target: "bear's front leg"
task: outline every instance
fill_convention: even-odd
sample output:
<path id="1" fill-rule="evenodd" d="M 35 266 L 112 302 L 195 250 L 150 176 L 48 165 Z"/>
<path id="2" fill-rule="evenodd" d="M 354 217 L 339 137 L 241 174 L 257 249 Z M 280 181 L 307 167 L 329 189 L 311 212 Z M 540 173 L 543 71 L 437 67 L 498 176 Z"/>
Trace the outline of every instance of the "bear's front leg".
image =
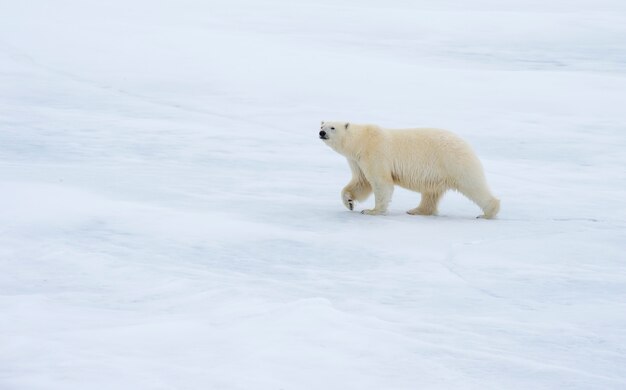
<path id="1" fill-rule="evenodd" d="M 354 210 L 354 197 L 352 193 L 344 187 L 341 194 L 342 198 L 343 205 L 350 210 Z"/>
<path id="2" fill-rule="evenodd" d="M 372 209 L 366 209 L 361 212 L 362 214 L 371 215 L 376 215 L 385 214 L 389 203 L 390 203 L 394 188 L 394 183 L 391 174 L 391 170 L 389 166 L 384 163 L 384 159 L 372 154 L 368 160 L 361 162 L 359 166 L 362 171 L 365 178 L 370 184 L 375 196 L 375 207 Z"/>
<path id="3" fill-rule="evenodd" d="M 341 193 L 342 201 L 345 207 L 349 209 L 353 211 L 356 201 L 363 201 L 367 199 L 371 193 L 372 189 L 370 184 L 360 172 L 359 169 L 354 175 L 352 180 L 345 186 Z M 355 172 L 354 168 L 352 172 Z"/>
<path id="4" fill-rule="evenodd" d="M 375 198 L 375 207 L 372 209 L 366 209 L 361 211 L 362 214 L 371 215 L 378 215 L 385 214 L 387 210 L 389 204 L 393 193 L 394 187 L 393 183 L 378 183 L 373 185 L 373 187 Z"/>

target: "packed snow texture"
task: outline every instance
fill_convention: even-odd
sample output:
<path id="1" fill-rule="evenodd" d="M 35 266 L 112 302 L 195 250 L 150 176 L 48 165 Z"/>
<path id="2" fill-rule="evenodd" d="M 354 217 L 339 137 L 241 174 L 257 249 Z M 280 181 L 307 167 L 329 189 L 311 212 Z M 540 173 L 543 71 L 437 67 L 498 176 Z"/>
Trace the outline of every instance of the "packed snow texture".
<path id="1" fill-rule="evenodd" d="M 529 1 L 356 1 L 315 0 L 0 1 L 0 390 L 271 389 L 625 389 L 626 385 L 626 5 L 622 0 Z M 456 193 L 446 194 L 437 217 L 418 217 L 404 213 L 419 204 L 419 194 L 397 189 L 388 216 L 372 217 L 344 209 L 338 193 L 351 177 L 347 162 L 317 139 L 321 119 L 369 122 L 388 127 L 443 127 L 469 140 L 483 162 L 492 191 L 502 199 L 502 212 L 497 220 L 476 220 L 480 208 Z M 356 211 L 373 205 L 371 198 Z"/>

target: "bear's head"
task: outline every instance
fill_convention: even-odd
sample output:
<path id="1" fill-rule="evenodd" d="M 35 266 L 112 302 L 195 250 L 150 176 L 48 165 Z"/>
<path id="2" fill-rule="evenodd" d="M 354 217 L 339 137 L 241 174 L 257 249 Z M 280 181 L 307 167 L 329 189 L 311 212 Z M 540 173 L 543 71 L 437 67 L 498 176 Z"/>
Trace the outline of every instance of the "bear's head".
<path id="1" fill-rule="evenodd" d="M 350 124 L 347 122 L 332 121 L 328 122 L 322 121 L 320 129 L 319 136 L 324 142 L 332 148 L 336 150 L 340 149 L 347 134 L 348 133 Z"/>

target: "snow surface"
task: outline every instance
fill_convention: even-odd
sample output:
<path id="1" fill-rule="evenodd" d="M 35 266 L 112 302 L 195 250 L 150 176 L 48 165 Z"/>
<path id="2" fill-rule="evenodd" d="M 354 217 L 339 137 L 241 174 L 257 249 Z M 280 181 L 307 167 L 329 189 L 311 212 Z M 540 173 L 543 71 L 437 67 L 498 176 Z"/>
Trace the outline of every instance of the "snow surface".
<path id="1" fill-rule="evenodd" d="M 620 0 L 531 1 L 341 1 L 319 0 L 151 1 L 0 1 L 0 390 L 19 389 L 625 389 L 626 380 L 626 3 Z M 496 221 L 474 220 L 481 210 L 459 194 L 446 194 L 437 217 L 413 217 L 404 213 L 418 203 L 419 195 L 397 189 L 388 217 L 372 217 L 344 210 L 338 194 L 351 175 L 345 161 L 316 138 L 320 119 L 371 122 L 389 127 L 431 126 L 448 128 L 470 141 L 482 159 L 492 189 L 502 200 L 502 212 Z"/>

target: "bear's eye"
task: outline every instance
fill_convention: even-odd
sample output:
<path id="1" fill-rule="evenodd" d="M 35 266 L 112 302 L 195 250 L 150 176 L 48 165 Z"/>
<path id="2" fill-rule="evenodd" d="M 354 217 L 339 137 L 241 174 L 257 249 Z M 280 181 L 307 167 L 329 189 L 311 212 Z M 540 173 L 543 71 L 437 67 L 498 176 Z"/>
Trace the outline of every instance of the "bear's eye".
<path id="1" fill-rule="evenodd" d="M 335 130 L 335 127 L 331 127 L 331 130 Z"/>

